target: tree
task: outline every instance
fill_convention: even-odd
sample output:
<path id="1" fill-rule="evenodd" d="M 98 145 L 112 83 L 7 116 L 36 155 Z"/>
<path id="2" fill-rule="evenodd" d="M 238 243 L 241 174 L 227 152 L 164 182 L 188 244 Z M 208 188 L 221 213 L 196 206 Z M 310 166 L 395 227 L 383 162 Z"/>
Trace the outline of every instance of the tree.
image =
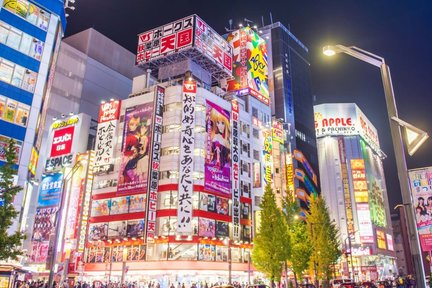
<path id="1" fill-rule="evenodd" d="M 334 222 L 330 220 L 330 216 L 325 202 L 323 198 L 318 196 L 319 197 L 311 197 L 310 200 L 309 212 L 306 217 L 306 222 L 308 226 L 308 235 L 311 245 L 310 267 L 314 270 L 318 279 L 324 279 L 328 281 L 331 277 L 332 267 L 337 261 L 341 255 L 339 239 L 338 234 L 339 232 Z"/>
<path id="2" fill-rule="evenodd" d="M 293 222 L 290 226 L 289 232 L 290 236 L 290 240 L 291 254 L 289 259 L 290 265 L 294 273 L 295 282 L 297 287 L 297 277 L 302 275 L 304 271 L 308 268 L 312 250 L 307 231 L 307 225 L 303 220 L 298 220 Z"/>
<path id="3" fill-rule="evenodd" d="M 289 237 L 287 232 L 285 220 L 280 209 L 277 206 L 275 196 L 271 188 L 270 184 L 268 184 L 265 189 L 263 199 L 260 205 L 261 211 L 261 220 L 259 230 L 254 239 L 254 245 L 252 255 L 252 259 L 254 264 L 257 269 L 265 274 L 271 280 L 272 288 L 275 281 L 280 279 L 282 270 L 282 266 L 288 257 L 289 252 Z"/>
<path id="4" fill-rule="evenodd" d="M 6 161 L 0 168 L 0 197 L 3 201 L 3 203 L 0 207 L 0 260 L 6 260 L 9 258 L 16 260 L 18 256 L 23 254 L 20 248 L 21 243 L 25 236 L 18 231 L 11 235 L 8 234 L 8 229 L 12 224 L 14 219 L 18 216 L 18 212 L 14 209 L 13 201 L 15 196 L 22 188 L 18 186 L 14 186 L 13 180 L 13 176 L 17 174 L 17 170 L 15 167 L 15 163 L 17 158 L 16 151 L 15 141 L 10 138 L 8 145 L 5 149 L 5 156 Z"/>

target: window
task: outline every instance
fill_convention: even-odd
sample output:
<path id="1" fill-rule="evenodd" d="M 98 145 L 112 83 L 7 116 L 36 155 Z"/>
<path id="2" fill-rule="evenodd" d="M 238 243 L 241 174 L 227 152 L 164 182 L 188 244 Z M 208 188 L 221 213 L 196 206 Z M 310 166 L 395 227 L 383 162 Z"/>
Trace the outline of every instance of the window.
<path id="1" fill-rule="evenodd" d="M 163 131 L 163 133 L 178 132 L 182 131 L 181 130 L 181 125 L 179 124 L 175 124 L 171 125 L 168 125 L 164 126 Z"/>
<path id="2" fill-rule="evenodd" d="M 253 107 L 252 108 L 252 116 L 256 118 L 258 118 L 258 112 L 257 108 Z"/>
<path id="3" fill-rule="evenodd" d="M 165 179 L 177 179 L 179 175 L 179 172 L 177 171 L 161 171 L 160 174 L 160 180 Z"/>
<path id="4" fill-rule="evenodd" d="M 10 28 L 10 26 L 2 22 L 0 22 L 0 43 L 6 43 L 7 38 Z"/>
<path id="5" fill-rule="evenodd" d="M 259 161 L 259 155 L 260 155 L 259 151 L 255 150 L 253 150 L 253 158 L 258 161 Z"/>
<path id="6" fill-rule="evenodd" d="M 181 103 L 170 103 L 172 104 L 168 104 L 164 106 L 164 112 L 172 111 L 176 111 L 175 110 L 181 111 L 182 106 Z"/>
<path id="7" fill-rule="evenodd" d="M 20 43 L 22 35 L 22 32 L 17 29 L 11 27 L 11 28 L 9 31 L 9 33 L 6 41 L 6 45 L 16 50 L 18 50 Z"/>
<path id="8" fill-rule="evenodd" d="M 35 38 L 33 38 L 31 45 L 31 47 L 28 55 L 38 60 L 41 60 L 43 50 L 43 46 L 44 46 L 43 42 Z"/>
<path id="9" fill-rule="evenodd" d="M 176 209 L 177 207 L 177 191 L 169 191 L 167 192 L 160 192 L 158 195 L 158 209 Z"/>
<path id="10" fill-rule="evenodd" d="M 12 76 L 14 68 L 14 64 L 11 62 L 3 59 L 0 63 L 0 80 L 4 81 L 5 82 L 10 83 L 11 81 Z"/>
<path id="11" fill-rule="evenodd" d="M 161 153 L 162 156 L 169 155 L 179 155 L 180 148 L 178 147 L 169 147 L 165 148 L 162 148 Z"/>
<path id="12" fill-rule="evenodd" d="M 3 7 L 13 13 L 25 19 L 30 23 L 46 31 L 47 31 L 50 17 L 50 14 L 25 0 L 16 0 L 14 1 L 4 1 Z"/>
<path id="13" fill-rule="evenodd" d="M 196 148 L 195 150 L 194 148 L 194 155 L 197 156 L 205 157 L 205 153 L 206 153 L 205 149 Z"/>
<path id="14" fill-rule="evenodd" d="M 37 73 L 34 72 L 27 69 L 26 70 L 24 76 L 24 80 L 22 86 L 22 88 L 28 91 L 33 92 L 35 88 L 37 77 Z"/>
<path id="15" fill-rule="evenodd" d="M 206 132 L 206 128 L 203 126 L 197 126 L 199 125 L 195 126 L 194 131 L 196 133 L 202 133 Z"/>
<path id="16" fill-rule="evenodd" d="M 25 70 L 23 67 L 17 66 L 16 66 L 14 70 L 14 73 L 12 79 L 11 84 L 15 86 L 20 87 L 22 83 L 23 77 L 24 79 Z"/>
<path id="17" fill-rule="evenodd" d="M 26 55 L 28 55 L 30 50 L 31 45 L 33 41 L 33 37 L 30 36 L 26 34 L 23 34 L 22 37 L 20 46 L 19 51 Z"/>
<path id="18" fill-rule="evenodd" d="M 11 48 L 21 52 L 22 53 L 38 60 L 40 60 L 42 55 L 44 43 L 41 41 L 19 30 L 12 27 L 1 21 L 0 22 L 0 43 L 3 43 Z"/>
<path id="19" fill-rule="evenodd" d="M 257 139 L 259 139 L 259 130 L 254 128 L 253 129 L 253 137 Z"/>

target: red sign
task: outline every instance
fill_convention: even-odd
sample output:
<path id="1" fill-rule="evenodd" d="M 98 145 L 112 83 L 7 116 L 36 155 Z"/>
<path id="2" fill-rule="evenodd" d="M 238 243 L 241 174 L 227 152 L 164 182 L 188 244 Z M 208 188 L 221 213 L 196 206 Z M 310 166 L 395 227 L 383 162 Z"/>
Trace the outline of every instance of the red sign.
<path id="1" fill-rule="evenodd" d="M 120 111 L 120 106 L 121 102 L 118 100 L 114 100 L 116 101 L 112 101 L 101 104 L 99 112 L 98 122 L 101 123 L 119 119 Z"/>
<path id="2" fill-rule="evenodd" d="M 65 155 L 71 153 L 72 143 L 73 142 L 74 126 L 70 126 L 62 129 L 56 130 L 54 132 L 53 138 L 52 142 L 51 153 L 50 157 L 55 157 Z"/>

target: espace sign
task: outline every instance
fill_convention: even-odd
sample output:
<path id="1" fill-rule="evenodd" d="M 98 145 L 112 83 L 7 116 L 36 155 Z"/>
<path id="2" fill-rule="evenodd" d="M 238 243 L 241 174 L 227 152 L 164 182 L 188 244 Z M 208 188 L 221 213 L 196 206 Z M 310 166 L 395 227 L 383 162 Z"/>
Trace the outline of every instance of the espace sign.
<path id="1" fill-rule="evenodd" d="M 71 153 L 72 146 L 74 133 L 75 129 L 75 126 L 70 126 L 65 128 L 54 130 L 53 139 L 51 149 L 50 157 L 54 157 L 61 156 Z"/>

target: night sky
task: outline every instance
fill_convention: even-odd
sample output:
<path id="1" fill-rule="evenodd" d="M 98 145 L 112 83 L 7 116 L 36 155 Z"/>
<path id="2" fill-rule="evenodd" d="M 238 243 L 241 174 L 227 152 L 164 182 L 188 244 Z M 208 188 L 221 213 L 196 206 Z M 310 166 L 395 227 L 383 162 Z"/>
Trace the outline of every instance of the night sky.
<path id="1" fill-rule="evenodd" d="M 91 27 L 97 30 L 134 53 L 136 52 L 137 34 L 191 14 L 197 14 L 220 34 L 224 34 L 230 18 L 236 26 L 245 18 L 254 21 L 260 26 L 263 15 L 265 25 L 270 24 L 270 11 L 274 22 L 280 21 L 309 48 L 311 65 L 313 93 L 316 97 L 316 103 L 355 102 L 378 129 L 381 147 L 388 157 L 384 162 L 387 186 L 391 211 L 401 200 L 390 133 L 380 72 L 378 68 L 343 54 L 330 58 L 323 56 L 321 47 L 327 44 L 341 44 L 347 46 L 356 46 L 385 58 L 391 70 L 394 89 L 400 118 L 432 134 L 432 72 L 432 2 L 427 0 L 289 0 L 281 1 L 197 0 L 192 1 L 156 0 L 152 1 L 138 0 L 117 1 L 111 0 L 76 0 L 76 10 L 69 12 L 66 36 L 71 35 Z M 428 139 L 412 158 L 407 156 L 408 168 L 432 166 L 432 140 Z"/>

